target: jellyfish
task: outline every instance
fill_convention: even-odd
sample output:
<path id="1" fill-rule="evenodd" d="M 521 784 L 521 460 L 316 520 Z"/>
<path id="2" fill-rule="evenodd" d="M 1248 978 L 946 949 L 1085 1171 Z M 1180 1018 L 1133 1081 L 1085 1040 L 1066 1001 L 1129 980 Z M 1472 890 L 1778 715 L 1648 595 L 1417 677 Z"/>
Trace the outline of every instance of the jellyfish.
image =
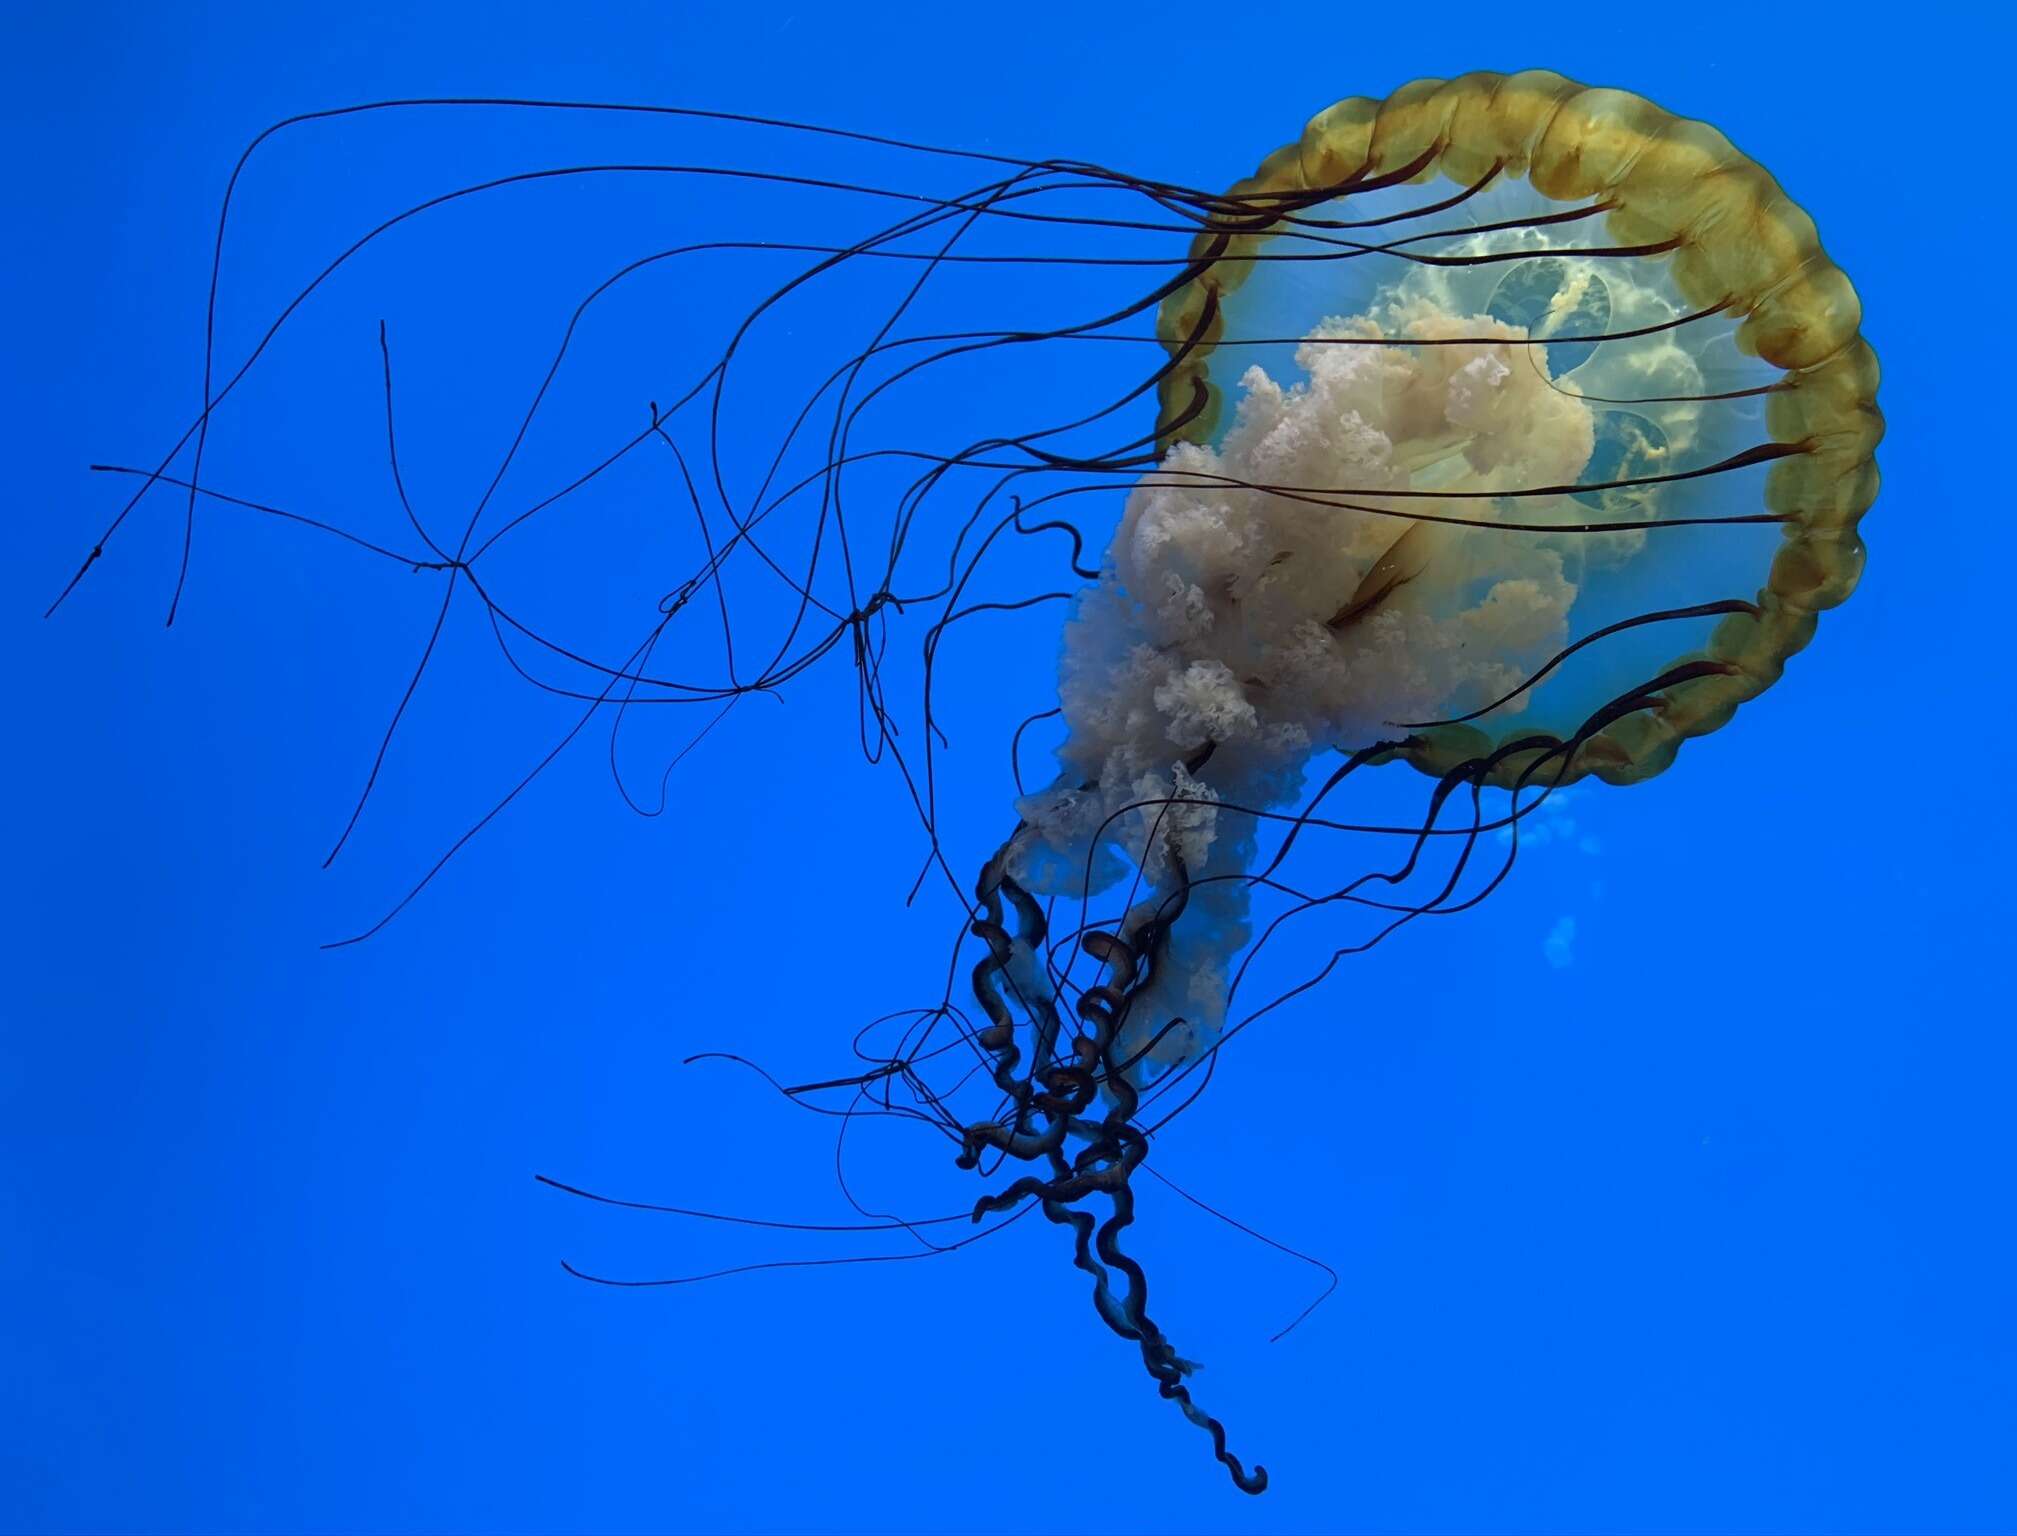
<path id="1" fill-rule="evenodd" d="M 1024 159 L 685 109 L 438 100 L 347 108 L 347 112 L 596 112 L 769 135 L 890 160 L 896 181 L 679 161 L 539 167 L 436 193 L 374 226 L 319 273 L 234 371 L 207 356 L 201 413 L 156 467 L 106 468 L 139 482 L 70 585 L 73 589 L 146 496 L 174 494 L 185 516 L 178 598 L 196 519 L 231 507 L 338 534 L 442 586 L 440 626 L 459 602 L 533 691 L 576 712 L 553 750 L 352 944 L 379 932 L 593 720 L 611 731 L 651 705 L 701 719 L 663 777 L 657 815 L 679 800 L 675 769 L 741 701 L 847 675 L 857 695 L 857 747 L 900 778 L 952 930 L 944 995 L 867 1027 L 850 1070 L 779 1088 L 798 1106 L 898 1120 L 986 1182 L 957 1215 L 979 1231 L 951 1242 L 899 1221 L 925 1256 L 954 1250 L 1032 1212 L 1060 1229 L 1103 1326 L 1136 1349 L 1157 1393 L 1200 1429 L 1240 1490 L 1267 1487 L 1200 1403 L 1127 1244 L 1138 1174 L 1236 1039 L 1411 923 L 1473 909 L 1510 877 L 1522 818 L 1569 783 L 1645 781 L 1771 686 L 1859 579 L 1858 520 L 1876 498 L 1877 370 L 1851 284 L 1823 253 L 1813 222 L 1718 132 L 1631 95 L 1533 71 L 1416 81 L 1383 100 L 1340 100 L 1229 190 L 1189 187 L 1072 159 Z M 627 259 L 573 307 L 494 477 L 456 538 L 428 531 L 399 480 L 390 347 L 379 333 L 396 503 L 421 547 L 392 546 L 224 489 L 202 457 L 212 422 L 250 391 L 268 344 L 368 243 L 458 201 L 559 179 L 616 175 L 814 194 L 871 217 L 835 239 L 716 234 Z M 702 259 L 764 264 L 785 256 L 797 269 L 730 318 L 720 347 L 547 485 L 505 490 L 582 333 L 614 293 Z M 489 571 L 505 550 L 649 456 L 669 473 L 699 552 L 624 653 L 550 634 Z M 961 857 L 942 833 L 947 645 L 957 633 L 1038 604 L 1058 605 L 1055 706 L 1008 722 L 998 841 Z M 800 393 L 757 360 L 766 324 L 866 270 L 885 287 L 832 357 L 790 345 Z M 926 390 L 988 398 L 976 379 L 1030 357 L 998 424 L 950 447 L 906 438 L 904 404 Z M 1255 998 L 1256 960 L 1285 932 L 1313 927 L 1338 940 L 1310 975 Z M 1370 775 L 1415 773 L 1420 815 L 1398 823 L 1355 816 L 1349 797 Z M 738 482 L 726 422 L 754 398 L 771 446 Z M 989 585 L 1010 547 L 1044 552 L 1059 577 L 1042 591 Z M 1023 738 L 1049 731 L 1054 771 L 1025 786 Z M 906 178 L 922 165 L 972 174 L 959 189 L 920 191 Z M 435 655 L 430 639 L 391 718 L 389 742 Z M 338 845 L 355 829 L 387 754 L 382 741 Z M 713 1058 L 752 1064 L 752 1045 L 730 1039 Z"/>
<path id="2" fill-rule="evenodd" d="M 1526 792 L 1592 775 L 1616 785 L 1646 779 L 1772 684 L 1861 571 L 1856 522 L 1875 497 L 1876 369 L 1850 285 L 1823 255 L 1810 220 L 1718 134 L 1632 96 L 1529 73 L 1417 82 L 1384 101 L 1340 101 L 1233 190 L 1191 246 L 1201 270 L 1163 301 L 1162 456 L 1130 492 L 1097 582 L 1079 595 L 1065 630 L 1059 695 L 1068 729 L 1055 782 L 1017 802 L 1020 821 L 977 885 L 989 957 L 974 981 L 1014 1115 L 967 1133 L 1039 1168 L 985 1203 L 1040 1198 L 1052 1219 L 1073 1221 L 1103 1319 L 1140 1344 L 1150 1375 L 1201 1426 L 1243 1490 L 1260 1489 L 1180 1384 L 1185 1368 L 1147 1318 L 1142 1277 L 1109 1241 L 1125 1223 L 1145 1089 L 1185 1074 L 1224 1043 L 1243 960 L 1288 916 L 1353 894 L 1364 878 L 1298 898 L 1256 935 L 1251 896 L 1281 861 L 1257 862 L 1260 815 L 1292 812 L 1290 837 L 1313 824 L 1344 775 L 1389 756 L 1433 776 L 1436 799 L 1487 783 Z M 1132 877 L 1126 917 L 1077 941 L 1102 976 L 1078 995 L 1081 1030 L 1062 1071 L 1037 896 L 1077 894 Z M 1344 754 L 1343 764 L 1297 805 L 1314 753 Z M 1399 262 L 1307 261 L 1327 242 Z M 1103 1227 L 1075 1208 L 1096 1188 L 1111 1202 Z M 1095 1085 L 1106 1112 L 1085 1124 Z"/>

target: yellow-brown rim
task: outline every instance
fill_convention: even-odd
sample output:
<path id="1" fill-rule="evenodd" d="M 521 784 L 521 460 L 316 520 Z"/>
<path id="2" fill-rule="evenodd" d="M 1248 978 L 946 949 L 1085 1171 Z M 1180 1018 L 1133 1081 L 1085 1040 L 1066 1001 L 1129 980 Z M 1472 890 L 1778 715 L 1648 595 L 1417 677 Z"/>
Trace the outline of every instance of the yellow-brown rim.
<path id="1" fill-rule="evenodd" d="M 1350 97 L 1325 110 L 1226 195 L 1262 217 L 1225 218 L 1194 241 L 1191 258 L 1211 264 L 1162 303 L 1158 332 L 1176 361 L 1159 388 L 1165 436 L 1205 442 L 1216 430 L 1221 404 L 1207 371 L 1211 345 L 1222 333 L 1223 297 L 1241 286 L 1270 231 L 1265 214 L 1270 194 L 1345 193 L 1374 180 L 1427 181 L 1441 174 L 1466 187 L 1493 173 L 1524 177 L 1552 201 L 1603 200 L 1609 233 L 1619 245 L 1672 245 L 1673 277 L 1688 303 L 1741 316 L 1737 344 L 1785 373 L 1767 398 L 1766 426 L 1775 442 L 1801 445 L 1767 472 L 1764 509 L 1783 517 L 1784 536 L 1753 615 L 1736 614 L 1720 622 L 1706 648 L 1672 664 L 1698 674 L 1652 694 L 1650 707 L 1625 714 L 1585 739 L 1561 772 L 1560 783 L 1591 774 L 1613 783 L 1637 782 L 1665 769 L 1683 741 L 1717 729 L 1780 676 L 1786 660 L 1812 639 L 1819 611 L 1843 602 L 1857 584 L 1864 556 L 1856 525 L 1878 491 L 1874 450 L 1883 433 L 1876 357 L 1859 335 L 1860 303 L 1847 278 L 1823 253 L 1813 222 L 1762 168 L 1736 151 L 1718 131 L 1626 92 L 1585 87 L 1550 71 L 1417 80 L 1382 100 Z M 1399 756 L 1438 777 L 1527 733 L 1449 726 L 1422 730 Z M 1486 780 L 1506 787 L 1523 781 L 1536 764 L 1539 749 L 1499 757 Z M 1557 782 L 1552 763 L 1530 782 Z"/>

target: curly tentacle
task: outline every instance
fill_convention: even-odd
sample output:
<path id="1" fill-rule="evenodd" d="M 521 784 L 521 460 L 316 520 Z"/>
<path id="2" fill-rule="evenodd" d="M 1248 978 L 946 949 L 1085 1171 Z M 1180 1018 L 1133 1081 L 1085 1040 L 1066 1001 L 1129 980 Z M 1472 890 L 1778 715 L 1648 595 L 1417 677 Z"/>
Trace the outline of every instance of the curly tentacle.
<path id="1" fill-rule="evenodd" d="M 1073 1230 L 1074 1265 L 1092 1278 L 1095 1309 L 1112 1332 L 1136 1343 L 1158 1391 L 1212 1438 L 1214 1454 L 1244 1492 L 1259 1493 L 1268 1485 L 1265 1468 L 1248 1469 L 1228 1450 L 1223 1425 L 1196 1405 L 1184 1381 L 1195 1365 L 1179 1356 L 1147 1311 L 1146 1272 L 1120 1246 L 1121 1233 L 1133 1222 L 1132 1174 L 1148 1156 L 1148 1140 L 1133 1120 L 1140 1096 L 1114 1046 L 1129 1009 L 1153 979 L 1173 926 L 1188 904 L 1189 880 L 1180 860 L 1171 857 L 1175 885 L 1134 906 L 1117 933 L 1094 931 L 1081 936 L 1080 947 L 1103 968 L 1104 979 L 1082 991 L 1075 1005 L 1082 1025 L 1068 1061 L 1055 1060 L 1060 1021 L 1048 995 L 1015 993 L 1029 1020 L 1036 1046 L 1027 1072 L 1014 1040 L 1014 1018 L 1000 987 L 1022 945 L 1037 954 L 1048 931 L 1040 906 L 1005 873 L 1014 837 L 985 865 L 976 890 L 979 909 L 971 928 L 988 949 L 973 971 L 974 992 L 990 1023 L 976 1038 L 994 1056 L 994 1080 L 1015 1106 L 1012 1120 L 978 1123 L 967 1128 L 960 1166 L 976 1167 L 983 1147 L 1048 1166 L 1048 1173 L 1028 1173 L 976 1202 L 974 1220 L 1035 1198 L 1049 1221 Z M 1102 1194 L 1111 1206 L 1103 1222 L 1083 1204 Z M 1016 910 L 1019 933 L 1012 939 L 1003 923 L 1005 901 Z M 1082 1115 L 1104 1087 L 1106 1110 L 1097 1120 Z M 1067 1136 L 1084 1144 L 1068 1162 L 1061 1149 Z"/>

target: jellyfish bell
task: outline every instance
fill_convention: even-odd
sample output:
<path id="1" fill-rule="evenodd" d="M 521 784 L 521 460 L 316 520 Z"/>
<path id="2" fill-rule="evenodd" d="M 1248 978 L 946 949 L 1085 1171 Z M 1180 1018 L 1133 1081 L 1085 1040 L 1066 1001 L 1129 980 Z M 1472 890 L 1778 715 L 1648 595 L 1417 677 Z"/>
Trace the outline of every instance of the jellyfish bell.
<path id="1" fill-rule="evenodd" d="M 1563 728 L 1588 716 L 1603 689 L 1652 657 L 1726 665 L 1581 741 L 1563 773 L 1629 784 L 1665 769 L 1684 740 L 1716 729 L 1779 677 L 1784 661 L 1812 638 L 1815 614 L 1847 599 L 1863 566 L 1857 521 L 1877 495 L 1874 449 L 1882 433 L 1875 356 L 1859 335 L 1860 305 L 1846 277 L 1826 258 L 1812 220 L 1713 127 L 1674 117 L 1642 98 L 1537 72 L 1414 82 L 1383 102 L 1349 98 L 1322 113 L 1236 192 L 1298 200 L 1361 184 L 1391 202 L 1408 186 L 1470 190 L 1477 234 L 1443 243 L 1396 286 L 1451 295 L 1453 306 L 1528 325 L 1549 344 L 1524 349 L 1526 361 L 1592 412 L 1593 454 L 1567 504 L 1543 485 L 1522 488 L 1519 522 L 1598 523 L 1598 529 L 1525 539 L 1581 556 L 1586 572 L 1571 638 L 1623 616 L 1627 598 L 1693 584 L 1700 597 L 1753 597 L 1758 611 L 1704 622 L 1691 647 L 1649 628 L 1644 652 L 1606 645 L 1612 665 L 1563 670 L 1535 687 L 1523 730 L 1541 713 Z M 1282 268 L 1237 262 L 1207 272 L 1164 306 L 1164 333 L 1179 334 L 1217 288 L 1221 328 Z M 1431 732 L 1406 757 L 1432 772 L 1506 734 L 1506 728 Z M 1194 353 L 1164 381 L 1165 409 L 1204 364 Z M 1507 550 L 1524 536 L 1474 529 L 1464 539 Z M 1513 758 L 1495 770 L 1508 781 L 1521 767 Z M 1604 531 L 1607 520 L 1646 525 Z"/>

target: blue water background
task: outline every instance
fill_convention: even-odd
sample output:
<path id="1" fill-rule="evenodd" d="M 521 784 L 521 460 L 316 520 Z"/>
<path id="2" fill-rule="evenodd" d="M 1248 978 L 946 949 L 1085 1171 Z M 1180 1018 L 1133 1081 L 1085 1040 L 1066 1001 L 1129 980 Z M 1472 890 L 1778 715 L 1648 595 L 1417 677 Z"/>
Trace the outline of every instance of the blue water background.
<path id="1" fill-rule="evenodd" d="M 31 1530 L 2009 1531 L 2017 1528 L 2017 1262 L 2008 995 L 2012 386 L 2004 21 L 1961 8 L 1364 6 L 408 6 L 6 7 L 8 524 L 0 603 L 10 687 L 0 1117 L 0 1528 Z M 633 1277 L 904 1247 L 595 1209 L 535 1185 L 538 1172 L 626 1197 L 809 1222 L 856 1220 L 834 1185 L 832 1130 L 694 1051 L 741 1050 L 801 1079 L 844 1071 L 855 1028 L 942 985 L 949 907 L 902 910 L 924 848 L 897 779 L 859 760 L 846 657 L 744 710 L 671 778 L 665 817 L 631 815 L 592 731 L 377 939 L 336 953 L 551 745 L 570 717 L 516 688 L 466 607 L 345 856 L 322 871 L 432 617 L 440 586 L 253 517 L 206 508 L 178 623 L 162 628 L 183 531 L 176 497 L 150 498 L 56 619 L 40 617 L 124 495 L 88 463 L 152 463 L 193 415 L 217 200 L 240 148 L 290 112 L 392 95 L 504 94 L 698 104 L 1227 185 L 1326 103 L 1432 74 L 1537 65 L 1632 90 L 1721 127 L 1810 211 L 1862 294 L 1889 426 L 1865 583 L 1766 699 L 1649 786 L 1574 792 L 1497 898 L 1466 918 L 1417 926 L 1248 1039 L 1156 1158 L 1188 1191 L 1338 1271 L 1337 1293 L 1279 1344 L 1324 1277 L 1150 1186 L 1139 1239 L 1171 1337 L 1205 1365 L 1197 1390 L 1276 1487 L 1245 1500 L 1092 1312 L 1059 1233 L 1032 1223 L 947 1259 L 760 1273 L 674 1289 L 615 1293 L 568 1278 L 559 1260 Z M 393 531 L 375 321 L 389 321 L 410 492 L 445 527 L 476 497 L 575 292 L 655 234 L 652 207 L 555 196 L 536 217 L 459 211 L 452 281 L 395 253 L 304 321 L 249 427 L 221 427 L 208 472 L 219 488 Z M 325 254 L 408 191 L 486 167 L 686 151 L 679 132 L 428 118 L 302 132 L 249 171 L 227 264 L 219 337 L 234 360 Z M 964 862 L 1007 817 L 1001 733 L 1051 689 L 1057 610 L 1004 622 L 945 709 Z M 663 331 L 584 343 L 622 375 L 555 418 L 557 441 L 687 374 L 683 344 L 712 317 L 699 274 L 628 313 Z M 664 466 L 584 556 L 561 529 L 524 558 L 566 561 L 575 618 L 675 584 L 623 560 L 665 504 Z M 862 1138 L 864 1198 L 937 1214 L 973 1195 L 938 1144 Z M 666 190 L 677 230 L 772 218 L 774 200 Z M 643 737 L 630 782 L 649 801 L 670 742 Z M 697 130 L 690 146 L 719 158 L 746 142 Z"/>

